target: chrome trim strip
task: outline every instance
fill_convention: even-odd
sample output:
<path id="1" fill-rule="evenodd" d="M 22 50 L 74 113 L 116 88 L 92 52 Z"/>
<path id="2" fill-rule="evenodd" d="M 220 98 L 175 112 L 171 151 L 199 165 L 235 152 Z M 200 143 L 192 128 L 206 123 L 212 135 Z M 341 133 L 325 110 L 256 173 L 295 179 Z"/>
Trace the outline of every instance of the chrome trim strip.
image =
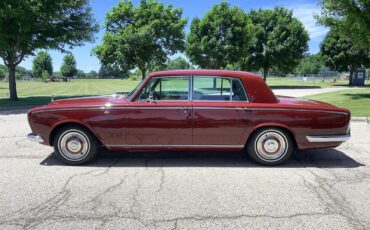
<path id="1" fill-rule="evenodd" d="M 329 113 L 342 114 L 347 115 L 347 113 L 345 112 L 334 111 L 326 110 L 322 110 L 308 109 L 304 109 L 286 108 L 244 108 L 247 110 L 266 111 L 264 110 L 281 111 L 291 111 L 306 112 L 314 112 Z"/>
<path id="2" fill-rule="evenodd" d="M 41 110 L 32 112 L 33 114 L 46 112 L 63 111 L 67 111 L 84 110 L 103 110 L 107 108 L 105 107 L 93 107 L 87 108 L 81 107 L 83 108 L 65 108 L 55 109 Z"/>
<path id="3" fill-rule="evenodd" d="M 31 141 L 40 143 L 44 142 L 44 139 L 40 136 L 36 134 L 31 133 L 27 135 L 27 139 Z"/>
<path id="4" fill-rule="evenodd" d="M 311 136 L 306 136 L 307 140 L 310 142 L 342 142 L 346 141 L 350 139 L 350 134 L 347 134 L 343 135 L 329 135 Z"/>
<path id="5" fill-rule="evenodd" d="M 134 145 L 128 144 L 126 145 L 107 145 L 105 146 L 109 148 L 114 147 L 189 147 L 206 148 L 242 148 L 245 146 L 243 145 Z"/>
<path id="6" fill-rule="evenodd" d="M 290 111 L 307 112 L 311 112 L 330 113 L 348 115 L 346 114 L 348 113 L 344 112 L 325 110 L 304 109 L 284 108 L 262 108 L 240 107 L 217 107 L 203 106 L 205 107 L 200 106 L 196 106 L 192 108 L 194 109 L 215 110 L 236 110 L 259 111 Z M 135 109 L 139 109 L 156 110 L 154 109 L 163 110 L 167 110 L 180 109 L 189 108 L 192 106 L 175 106 L 177 107 L 170 106 L 166 107 L 162 106 L 161 107 L 151 106 L 145 107 L 147 106 L 129 107 L 106 107 L 102 106 L 102 107 L 80 108 L 65 108 L 57 109 L 43 110 L 32 112 L 35 113 L 49 112 L 58 111 L 64 111 L 87 110 L 118 110 L 129 109 L 127 110 Z"/>
<path id="7" fill-rule="evenodd" d="M 197 107 L 193 107 L 193 109 L 206 110 L 247 110 L 246 108 L 242 107 L 201 107 L 195 106 Z"/>

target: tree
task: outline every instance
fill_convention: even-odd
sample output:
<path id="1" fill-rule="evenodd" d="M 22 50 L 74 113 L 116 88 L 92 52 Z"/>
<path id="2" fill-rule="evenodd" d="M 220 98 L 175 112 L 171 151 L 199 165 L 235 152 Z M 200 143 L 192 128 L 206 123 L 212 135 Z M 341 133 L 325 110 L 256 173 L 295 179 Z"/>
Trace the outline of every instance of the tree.
<path id="1" fill-rule="evenodd" d="M 347 37 L 341 33 L 335 30 L 331 30 L 327 35 L 323 41 L 320 46 L 321 53 L 324 61 L 327 66 L 335 70 L 340 71 L 350 71 L 349 86 L 352 82 L 353 71 L 360 67 L 366 67 L 370 66 L 370 53 L 369 49 L 361 48 L 353 42 Z"/>
<path id="2" fill-rule="evenodd" d="M 181 69 L 190 69 L 194 68 L 189 62 L 182 57 L 177 57 L 176 59 L 170 60 L 166 63 L 166 69 L 170 70 Z"/>
<path id="3" fill-rule="evenodd" d="M 255 36 L 255 40 L 249 48 L 245 59 L 241 65 L 243 69 L 253 69 L 257 70 L 262 69 L 263 75 L 265 81 L 271 68 L 275 68 L 284 71 L 292 70 L 299 62 L 305 52 L 308 48 L 307 44 L 309 37 L 301 22 L 293 16 L 291 11 L 281 7 L 267 10 L 250 11 L 249 18 L 251 19 L 254 26 L 253 32 Z"/>
<path id="4" fill-rule="evenodd" d="M 182 57 L 177 57 L 177 58 L 170 60 L 169 60 L 164 64 L 160 66 L 156 66 L 150 71 L 168 70 L 185 69 L 193 69 L 194 67 L 194 66 Z"/>
<path id="5" fill-rule="evenodd" d="M 251 28 L 252 26 L 244 11 L 237 7 L 230 7 L 230 3 L 223 2 L 217 5 L 216 5 L 209 11 L 205 15 L 202 19 L 194 18 L 191 24 L 189 35 L 187 37 L 187 44 L 186 53 L 192 63 L 199 65 L 202 68 L 209 68 L 218 69 L 225 68 L 229 64 L 237 63 L 241 57 L 247 52 L 247 48 L 251 40 Z"/>
<path id="6" fill-rule="evenodd" d="M 89 78 L 97 78 L 98 77 L 98 73 L 94 70 L 92 70 L 88 73 L 87 74 L 86 76 Z"/>
<path id="7" fill-rule="evenodd" d="M 76 77 L 77 76 L 79 78 L 85 78 L 86 76 L 85 72 L 83 70 L 77 69 Z"/>
<path id="8" fill-rule="evenodd" d="M 63 63 L 60 70 L 61 70 L 62 75 L 65 77 L 72 77 L 76 75 L 78 71 L 76 67 L 76 62 L 74 57 L 73 54 L 66 54 L 63 59 Z"/>
<path id="9" fill-rule="evenodd" d="M 369 49 L 370 45 L 370 0 L 321 0 L 322 11 L 320 16 L 316 16 L 321 24 L 328 26 L 351 39 L 355 43 L 365 49 Z"/>
<path id="10" fill-rule="evenodd" d="M 306 74 L 316 74 L 320 72 L 325 66 L 320 54 L 316 54 L 312 55 L 308 54 L 304 56 L 304 57 L 296 67 L 294 71 L 295 73 Z"/>
<path id="11" fill-rule="evenodd" d="M 48 71 L 44 70 L 43 69 L 41 76 L 44 82 L 47 82 L 48 79 L 50 75 L 49 75 Z"/>
<path id="12" fill-rule="evenodd" d="M 49 1 L 39 0 L 28 1 L 20 0 L 2 0 L 0 3 L 0 55 L 8 69 L 9 75 L 9 90 L 10 100 L 18 100 L 17 96 L 15 76 L 15 67 L 28 55 L 32 55 L 35 50 L 40 49 L 55 49 L 65 51 L 66 47 L 71 47 L 81 45 L 83 41 L 93 41 L 93 35 L 98 28 L 94 20 L 87 0 L 72 1 L 68 0 Z"/>
<path id="13" fill-rule="evenodd" d="M 99 70 L 99 77 L 102 78 L 118 78 L 122 76 L 123 74 L 118 66 L 116 65 L 106 64 L 108 65 L 102 65 Z"/>
<path id="14" fill-rule="evenodd" d="M 136 67 L 140 69 L 142 73 L 142 78 L 145 78 L 147 70 L 151 69 L 153 65 L 165 63 L 168 55 L 172 55 L 179 51 L 183 50 L 185 46 L 184 36 L 184 30 L 187 20 L 182 18 L 182 10 L 179 8 L 174 8 L 170 5 L 165 6 L 161 3 L 155 0 L 141 0 L 139 6 L 134 6 L 130 0 L 125 0 L 120 2 L 107 14 L 105 23 L 106 31 L 103 40 L 103 44 L 95 48 L 94 52 L 100 60 L 103 65 L 113 64 L 119 66 L 122 71 L 127 71 Z"/>
<path id="15" fill-rule="evenodd" d="M 49 54 L 45 51 L 40 51 L 33 60 L 33 62 L 32 73 L 34 77 L 42 77 L 42 75 L 43 71 L 47 71 L 50 77 L 53 73 L 52 60 Z"/>

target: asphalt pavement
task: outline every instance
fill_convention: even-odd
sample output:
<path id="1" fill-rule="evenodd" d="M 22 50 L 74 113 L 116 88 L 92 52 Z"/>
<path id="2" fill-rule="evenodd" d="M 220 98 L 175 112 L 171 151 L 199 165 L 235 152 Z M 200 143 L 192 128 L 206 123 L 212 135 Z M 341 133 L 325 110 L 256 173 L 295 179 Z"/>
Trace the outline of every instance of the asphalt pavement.
<path id="1" fill-rule="evenodd" d="M 25 114 L 9 114 L 0 116 L 0 229 L 270 229 L 365 229 L 370 227 L 370 124 L 363 122 L 352 122 L 352 139 L 336 149 L 301 151 L 285 164 L 277 167 L 263 167 L 251 162 L 243 153 L 223 152 L 111 152 L 103 151 L 94 162 L 85 166 L 66 166 L 53 157 L 53 148 L 27 141 L 26 136 L 30 131 Z"/>

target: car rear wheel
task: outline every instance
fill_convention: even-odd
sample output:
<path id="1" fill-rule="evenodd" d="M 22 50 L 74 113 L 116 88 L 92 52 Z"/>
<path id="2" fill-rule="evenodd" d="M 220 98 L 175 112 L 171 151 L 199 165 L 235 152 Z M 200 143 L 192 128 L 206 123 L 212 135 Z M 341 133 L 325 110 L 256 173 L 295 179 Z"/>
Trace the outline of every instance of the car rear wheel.
<path id="1" fill-rule="evenodd" d="M 247 146 L 247 152 L 251 159 L 252 159 L 258 163 L 265 165 L 276 165 L 280 164 L 284 162 L 291 156 L 293 149 L 293 143 L 289 134 L 281 129 L 275 128 L 265 128 L 258 131 L 252 135 L 250 140 Z"/>
<path id="2" fill-rule="evenodd" d="M 73 165 L 78 165 L 86 163 L 92 160 L 96 157 L 98 149 L 97 140 L 90 132 L 83 128 L 75 126 L 68 126 L 59 130 L 56 134 L 54 141 L 54 148 L 56 155 L 59 159 L 65 163 Z"/>

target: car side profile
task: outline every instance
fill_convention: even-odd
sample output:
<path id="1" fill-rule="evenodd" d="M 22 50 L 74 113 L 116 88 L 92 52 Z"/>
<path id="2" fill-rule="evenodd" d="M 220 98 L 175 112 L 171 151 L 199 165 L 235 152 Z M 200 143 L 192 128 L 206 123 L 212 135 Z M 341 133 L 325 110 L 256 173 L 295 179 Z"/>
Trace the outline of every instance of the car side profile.
<path id="1" fill-rule="evenodd" d="M 56 100 L 44 106 L 31 109 L 27 114 L 32 133 L 28 135 L 28 139 L 47 145 L 54 146 L 56 156 L 67 164 L 83 164 L 93 159 L 101 146 L 111 150 L 121 150 L 150 151 L 171 150 L 244 151 L 256 162 L 266 165 L 277 165 L 287 160 L 295 149 L 326 148 L 336 147 L 350 138 L 350 113 L 347 109 L 339 108 L 329 104 L 311 100 L 275 95 L 259 75 L 238 71 L 214 70 L 172 70 L 152 73 L 145 79 L 128 95 L 119 95 Z"/>

